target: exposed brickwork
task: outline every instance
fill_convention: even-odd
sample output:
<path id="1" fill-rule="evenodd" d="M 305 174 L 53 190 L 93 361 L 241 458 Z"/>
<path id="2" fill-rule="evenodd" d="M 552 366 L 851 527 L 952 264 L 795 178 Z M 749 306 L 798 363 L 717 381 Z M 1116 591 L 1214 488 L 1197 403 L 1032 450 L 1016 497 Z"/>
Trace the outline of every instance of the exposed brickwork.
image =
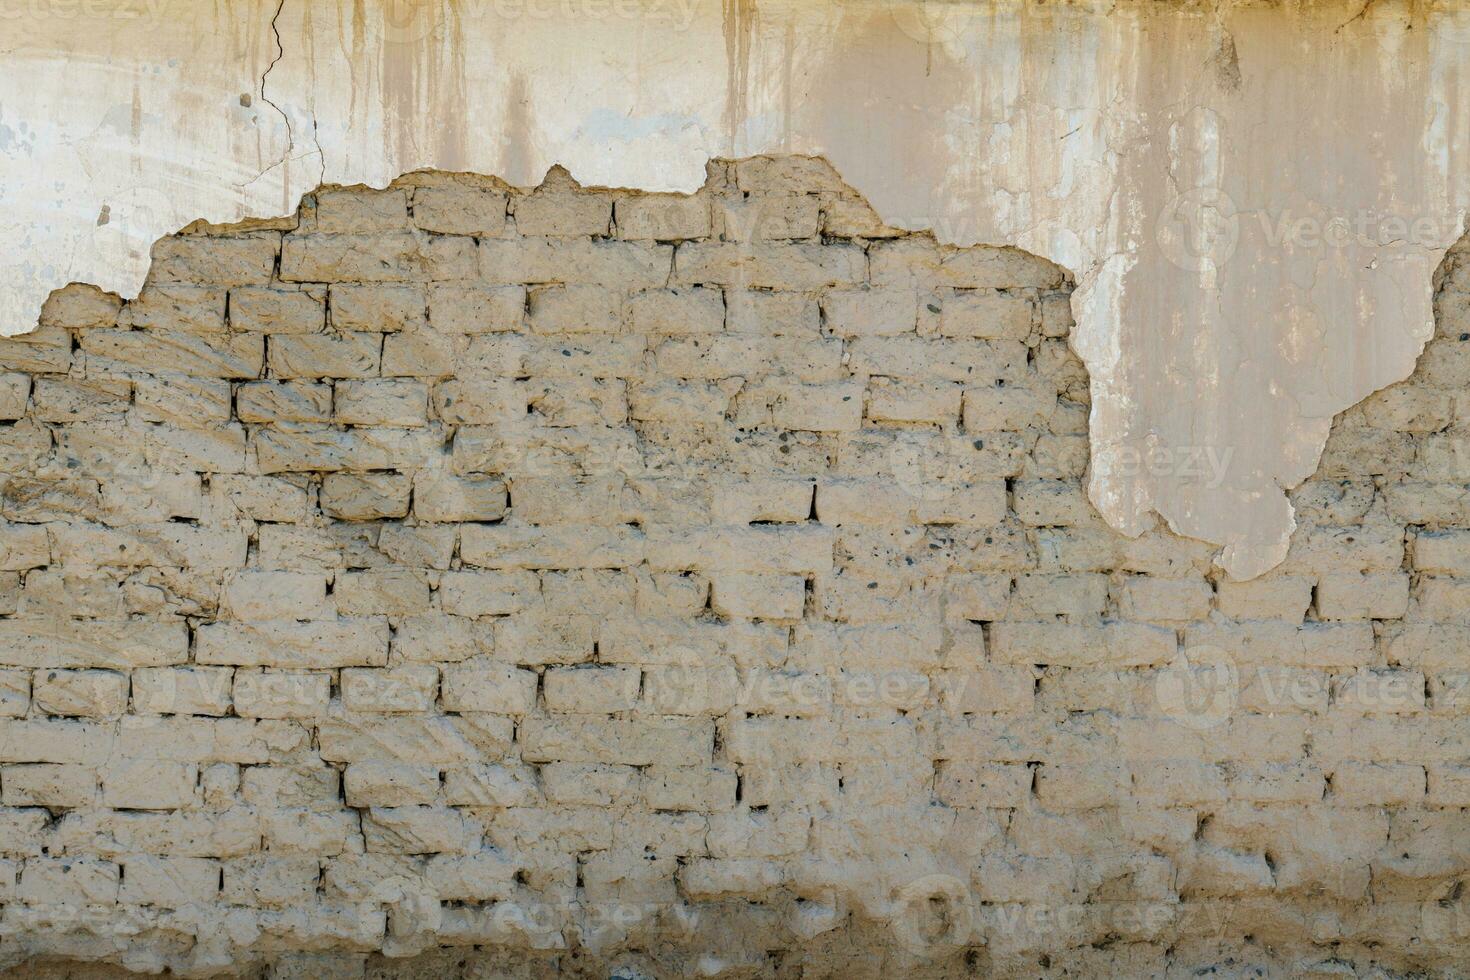
<path id="1" fill-rule="evenodd" d="M 79 285 L 54 295 L 35 334 L 0 341 L 0 509 L 0 965 L 98 958 L 136 970 L 334 975 L 844 976 L 1136 976 L 1271 969 L 1296 975 L 1448 968 L 1470 956 L 1470 917 L 1458 883 L 1470 870 L 1470 450 L 1462 443 L 1470 349 L 1470 268 L 1446 262 L 1437 336 L 1414 377 L 1340 417 L 1317 476 L 1295 494 L 1299 525 L 1288 562 L 1264 581 L 1222 582 L 1207 547 L 1158 531 L 1130 541 L 1103 527 L 1084 496 L 1088 379 L 1068 347 L 1067 284 L 1057 267 L 1012 249 L 948 249 L 886 227 L 820 160 L 762 158 L 712 165 L 708 187 L 691 198 L 581 189 L 559 171 L 531 192 L 451 175 L 411 174 L 386 191 L 322 190 L 290 228 L 197 228 L 158 243 L 150 286 L 128 305 Z M 1208 455 L 1147 465 L 1229 465 Z"/>

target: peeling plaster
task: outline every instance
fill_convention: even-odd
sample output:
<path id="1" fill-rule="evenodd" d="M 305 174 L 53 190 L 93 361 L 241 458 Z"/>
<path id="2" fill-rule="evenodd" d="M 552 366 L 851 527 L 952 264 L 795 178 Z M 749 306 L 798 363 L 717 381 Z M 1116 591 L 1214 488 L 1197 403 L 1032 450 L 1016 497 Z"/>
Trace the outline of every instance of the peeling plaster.
<path id="1" fill-rule="evenodd" d="M 24 80 L 0 98 L 0 332 L 28 331 L 49 291 L 75 279 L 133 297 L 146 276 L 150 243 L 200 217 L 216 222 L 288 214 L 320 182 L 382 186 L 401 172 L 423 168 L 481 171 L 530 185 L 557 162 L 585 183 L 688 193 L 700 186 L 709 157 L 792 151 L 826 156 L 893 226 L 932 230 L 946 244 L 1014 244 L 1060 263 L 1076 276 L 1074 345 L 1091 373 L 1092 500 L 1112 526 L 1137 535 L 1162 516 L 1175 531 L 1223 545 L 1219 563 L 1238 578 L 1260 574 L 1283 559 L 1294 520 L 1284 492 L 1314 472 L 1334 414 L 1409 374 L 1432 329 L 1431 277 L 1470 206 L 1470 101 L 1461 90 L 1470 67 L 1470 9 L 1393 1 L 1225 5 L 807 2 L 739 0 L 321 0 L 185 5 L 183 0 L 118 0 L 109 6 L 33 0 L 1 7 L 7 77 Z"/>

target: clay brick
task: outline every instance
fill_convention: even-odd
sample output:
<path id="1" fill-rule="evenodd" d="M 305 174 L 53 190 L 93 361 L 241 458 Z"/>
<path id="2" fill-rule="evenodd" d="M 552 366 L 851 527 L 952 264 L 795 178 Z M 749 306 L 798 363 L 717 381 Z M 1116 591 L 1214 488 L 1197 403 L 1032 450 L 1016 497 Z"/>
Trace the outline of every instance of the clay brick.
<path id="1" fill-rule="evenodd" d="M 406 475 L 385 473 L 355 474 L 343 474 L 333 473 L 324 478 L 321 491 L 321 505 L 325 513 L 342 520 L 369 520 L 404 517 L 409 511 L 412 478 Z"/>
<path id="2" fill-rule="evenodd" d="M 119 868 L 115 863 L 86 858 L 34 858 L 26 860 L 15 896 L 21 901 L 40 906 L 81 908 L 87 906 L 107 906 L 116 904 L 119 887 Z"/>
<path id="3" fill-rule="evenodd" d="M 1004 622 L 992 626 L 992 654 L 997 661 L 1008 663 L 1058 663 L 1073 666 L 1113 665 L 1120 666 L 1146 666 L 1170 662 L 1176 653 L 1176 641 L 1172 630 L 1129 623 L 1108 623 L 1092 626 L 1052 623 Z"/>
<path id="4" fill-rule="evenodd" d="M 882 286 L 924 284 L 930 283 L 959 288 L 984 289 L 1027 287 L 1050 289 L 1062 284 L 1058 268 L 1041 258 L 1013 248 L 980 247 L 965 249 L 938 246 L 931 240 L 911 238 L 874 244 L 870 254 L 872 283 Z"/>
<path id="5" fill-rule="evenodd" d="M 1208 583 L 1200 579 L 1163 579 L 1144 576 L 1132 576 L 1125 581 L 1119 596 L 1120 611 L 1126 618 L 1154 622 L 1169 622 L 1207 619 L 1215 593 Z"/>
<path id="6" fill-rule="evenodd" d="M 222 287 L 167 283 L 149 283 L 123 308 L 118 318 L 118 326 L 154 330 L 202 333 L 220 333 L 226 330 L 226 311 L 228 290 Z"/>
<path id="7" fill-rule="evenodd" d="M 806 294 L 737 287 L 724 289 L 727 329 L 732 332 L 777 337 L 803 337 L 811 339 L 819 335 L 822 327 L 819 305 L 815 298 Z"/>
<path id="8" fill-rule="evenodd" d="M 1312 581 L 1302 576 L 1271 576 L 1243 582 L 1223 581 L 1217 585 L 1218 607 L 1224 615 L 1237 619 L 1282 619 L 1299 623 L 1310 605 L 1312 597 Z"/>
<path id="9" fill-rule="evenodd" d="M 42 377 L 37 379 L 33 391 L 33 416 L 42 421 L 57 423 L 70 423 L 92 421 L 121 416 L 130 406 L 131 385 L 128 381 L 104 378 L 93 380 Z"/>
<path id="10" fill-rule="evenodd" d="M 39 320 L 41 326 L 69 330 L 84 330 L 108 328 L 115 325 L 123 304 L 121 299 L 115 294 L 105 292 L 91 284 L 73 283 L 61 289 L 53 291 L 47 298 L 42 307 Z"/>
<path id="11" fill-rule="evenodd" d="M 436 233 L 480 237 L 500 237 L 505 233 L 507 218 L 507 194 L 486 188 L 463 186 L 459 187 L 419 187 L 413 191 L 413 218 L 415 225 L 424 230 Z"/>
<path id="12" fill-rule="evenodd" d="M 638 700 L 642 673 L 638 669 L 625 666 L 610 666 L 604 667 L 586 666 L 579 667 L 547 669 L 544 679 L 545 701 L 548 710 L 553 712 L 607 714 L 633 710 Z"/>
<path id="13" fill-rule="evenodd" d="M 658 762 L 675 765 L 706 765 L 712 757 L 713 726 L 704 721 L 663 719 L 624 720 L 620 719 L 582 719 L 574 722 L 566 719 L 530 716 L 525 719 L 522 730 L 522 754 L 527 762 L 563 761 L 570 762 L 617 763 L 638 766 Z"/>
<path id="14" fill-rule="evenodd" d="M 226 583 L 222 600 L 222 610 L 232 618 L 246 621 L 326 618 L 333 614 L 335 608 L 328 604 L 325 575 L 317 573 L 274 571 L 254 571 L 238 574 Z"/>
<path id="15" fill-rule="evenodd" d="M 178 909 L 211 903 L 218 897 L 221 873 L 219 862 L 208 858 L 178 857 L 163 857 L 147 855 L 130 855 L 122 861 L 122 874 L 118 899 L 121 904 L 151 906 L 167 909 Z"/>
<path id="16" fill-rule="evenodd" d="M 641 289 L 666 286 L 672 268 L 673 250 L 671 246 L 629 242 L 578 240 L 559 241 L 547 238 L 522 238 L 506 240 L 481 240 L 479 258 L 480 276 L 485 282 L 496 285 L 569 283 L 599 285 L 628 289 Z"/>
<path id="17" fill-rule="evenodd" d="M 352 763 L 345 769 L 343 777 L 346 801 L 349 806 L 362 807 L 402 806 L 435 803 L 440 792 L 440 772 L 437 766 L 409 763 L 366 760 Z"/>
<path id="18" fill-rule="evenodd" d="M 737 572 L 712 576 L 711 608 L 719 615 L 737 619 L 795 620 L 801 617 L 805 599 L 805 580 L 798 576 L 779 576 Z"/>
<path id="19" fill-rule="evenodd" d="M 615 333 L 620 329 L 622 318 L 622 299 L 620 293 L 599 286 L 574 285 L 570 286 L 547 286 L 529 290 L 529 312 L 531 329 L 539 333 Z"/>
<path id="20" fill-rule="evenodd" d="M 354 282 L 377 283 L 428 282 L 475 278 L 477 264 L 475 240 L 469 237 L 423 236 L 408 233 L 388 234 L 315 234 L 298 232 L 285 236 L 281 250 L 280 279 L 286 282 Z"/>
<path id="21" fill-rule="evenodd" d="M 0 671 L 0 717 L 20 717 L 25 715 L 29 707 L 31 684 L 31 671 L 7 669 Z"/>
<path id="22" fill-rule="evenodd" d="M 422 429 L 358 429 L 346 431 L 306 426 L 261 430 L 254 431 L 252 438 L 260 471 L 267 474 L 318 471 L 348 471 L 359 472 L 388 469 L 395 466 L 411 469 L 422 465 L 432 453 L 437 454 L 442 436 L 431 427 Z M 383 487 L 390 495 L 394 494 L 390 479 Z M 345 483 L 341 489 L 351 489 Z"/>
<path id="23" fill-rule="evenodd" d="M 17 373 L 0 374 L 0 421 L 9 421 L 21 418 L 25 415 L 31 389 L 31 379 L 28 375 Z"/>
<path id="24" fill-rule="evenodd" d="M 71 335 L 60 328 L 46 328 L 42 327 L 29 333 L 0 338 L 0 368 L 10 371 L 37 373 L 65 373 L 72 363 Z"/>
<path id="25" fill-rule="evenodd" d="M 265 670 L 240 670 L 235 673 L 232 694 L 235 713 L 241 717 L 266 718 L 313 718 L 325 715 L 331 692 L 332 677 L 323 673 L 302 673 Z"/>
<path id="26" fill-rule="evenodd" d="M 126 670 L 133 667 L 170 665 L 184 662 L 188 655 L 188 629 L 184 622 L 152 622 L 144 620 L 105 620 L 71 621 L 60 619 L 13 619 L 0 620 L 0 665 L 42 668 L 114 668 Z"/>
<path id="27" fill-rule="evenodd" d="M 640 385 L 629 391 L 629 417 L 635 421 L 717 425 L 724 421 L 730 404 L 730 396 L 715 383 L 691 381 L 683 383 L 668 382 Z"/>
<path id="28" fill-rule="evenodd" d="M 284 379 L 353 378 L 372 377 L 378 373 L 382 342 L 378 334 L 355 332 L 337 335 L 275 335 L 269 341 L 269 365 L 273 376 Z"/>
<path id="29" fill-rule="evenodd" d="M 87 806 L 95 801 L 98 789 L 96 773 L 90 766 L 39 764 L 4 767 L 0 772 L 0 785 L 3 789 L 0 798 L 6 807 L 38 806 L 59 809 L 68 809 Z"/>
<path id="30" fill-rule="evenodd" d="M 346 666 L 384 666 L 387 660 L 389 633 L 386 619 L 370 617 L 311 623 L 277 622 L 253 624 L 216 623 L 200 627 L 196 632 L 196 659 L 199 663 L 303 669 L 321 669 Z"/>
<path id="31" fill-rule="evenodd" d="M 229 304 L 230 324 L 234 329 L 268 334 L 321 332 L 326 327 L 325 291 L 297 290 L 283 290 L 258 287 L 240 287 L 230 291 Z"/>
<path id="32" fill-rule="evenodd" d="M 167 810 L 190 806 L 195 802 L 199 768 L 192 764 L 155 760 L 136 759 L 112 763 L 101 772 L 102 800 L 105 806 L 121 809 L 148 810 Z"/>
<path id="33" fill-rule="evenodd" d="M 1343 806 L 1377 806 L 1417 802 L 1422 799 L 1426 791 L 1425 767 L 1404 763 L 1341 763 L 1330 772 L 1330 798 Z"/>
<path id="34" fill-rule="evenodd" d="M 324 422 L 330 420 L 333 395 L 331 385 L 317 383 L 287 381 L 281 382 L 272 381 L 241 384 L 236 391 L 236 411 L 241 420 L 247 422 Z"/>
<path id="35" fill-rule="evenodd" d="M 943 424 L 956 422 L 960 414 L 962 389 L 955 385 L 906 383 L 874 377 L 868 385 L 866 416 L 871 421 L 881 423 L 928 423 Z"/>
<path id="36" fill-rule="evenodd" d="M 1409 576 L 1403 573 L 1381 573 L 1365 575 L 1351 574 L 1325 576 L 1319 581 L 1317 591 L 1317 609 L 1321 618 L 1331 620 L 1394 619 L 1403 617 L 1407 610 L 1409 599 Z"/>
<path id="37" fill-rule="evenodd" d="M 489 712 L 520 715 L 530 712 L 535 704 L 538 680 L 535 673 L 505 663 L 479 659 L 446 667 L 443 672 L 441 700 L 446 710 L 466 712 Z"/>
<path id="38" fill-rule="evenodd" d="M 408 197 L 406 190 L 394 188 L 375 190 L 361 186 L 320 191 L 315 195 L 313 216 L 315 230 L 321 232 L 344 233 L 375 233 L 400 231 L 408 227 L 407 205 Z"/>
<path id="39" fill-rule="evenodd" d="M 503 524 L 499 525 L 467 525 L 461 531 L 461 555 L 466 564 L 484 568 L 620 568 L 635 565 L 643 558 L 645 542 L 640 532 L 628 526 L 608 527 L 578 527 L 574 525 L 546 528 Z"/>
<path id="40" fill-rule="evenodd" d="M 939 331 L 942 336 L 1010 340 L 1024 340 L 1031 332 L 1035 315 L 1033 299 L 1023 293 L 1006 290 L 977 289 L 956 292 L 943 299 L 939 321 Z"/>
<path id="41" fill-rule="evenodd" d="M 966 431 L 974 433 L 1001 430 L 1021 431 L 1045 425 L 1056 408 L 1056 396 L 1046 389 L 1005 386 L 1001 387 L 966 388 L 964 393 L 963 424 Z"/>
<path id="42" fill-rule="evenodd" d="M 629 240 L 679 241 L 708 237 L 711 232 L 711 216 L 709 199 L 701 195 L 685 196 L 669 194 L 648 194 L 620 198 L 615 203 L 614 212 L 618 238 Z"/>
<path id="43" fill-rule="evenodd" d="M 150 278 L 158 283 L 185 282 L 232 286 L 236 285 L 265 284 L 271 280 L 280 243 L 280 236 L 272 234 L 232 237 L 173 236 L 161 239 L 153 245 Z"/>
<path id="44" fill-rule="evenodd" d="M 347 668 L 341 672 L 341 694 L 344 707 L 351 711 L 393 713 L 432 712 L 439 689 L 439 669 L 432 664 L 403 664 L 390 669 Z"/>
<path id="45" fill-rule="evenodd" d="M 863 387 L 855 382 L 830 385 L 807 385 L 782 387 L 772 407 L 772 422 L 778 427 L 792 431 L 840 432 L 860 429 L 863 413 Z"/>
<path id="46" fill-rule="evenodd" d="M 31 696 L 34 707 L 49 715 L 84 717 L 113 717 L 123 714 L 128 706 L 129 684 L 127 675 L 119 672 L 100 670 L 45 670 L 37 672 L 33 682 Z"/>
<path id="47" fill-rule="evenodd" d="M 741 198 L 720 198 L 715 201 L 715 223 L 724 241 L 745 242 L 808 239 L 817 236 L 820 220 L 820 202 L 816 196 L 804 194 L 764 194 Z"/>
<path id="48" fill-rule="evenodd" d="M 1023 805 L 1031 795 L 1032 774 L 1026 766 L 995 764 L 978 767 L 942 762 L 936 775 L 936 796 L 947 805 L 960 808 L 1011 807 Z"/>
<path id="49" fill-rule="evenodd" d="M 167 422 L 183 426 L 202 427 L 210 423 L 225 422 L 231 419 L 231 391 L 229 382 L 223 379 L 201 379 L 176 377 L 166 378 L 140 377 L 134 379 L 133 390 L 134 407 L 139 417 L 156 422 Z"/>
<path id="50" fill-rule="evenodd" d="M 421 382 L 401 379 L 376 379 L 361 381 L 342 381 L 334 386 L 334 415 L 337 421 L 348 425 L 417 427 L 427 424 L 428 396 L 427 386 Z"/>
<path id="51" fill-rule="evenodd" d="M 548 184 L 530 194 L 515 200 L 513 206 L 516 227 L 519 234 L 526 236 L 603 236 L 608 234 L 612 216 L 612 198 L 607 194 L 582 192 L 573 188 L 551 183 L 548 176 Z"/>
<path id="52" fill-rule="evenodd" d="M 174 331 L 118 331 L 92 331 L 81 339 L 81 350 L 96 357 L 96 364 L 120 371 L 152 371 L 165 364 L 172 371 L 194 376 L 252 380 L 261 374 L 264 357 L 264 335 L 244 334 L 226 338 L 216 338 Z"/>
<path id="53" fill-rule="evenodd" d="M 192 666 L 188 667 L 144 668 L 135 671 L 132 676 L 133 709 L 140 714 L 165 714 L 223 716 L 229 712 L 234 673 L 227 668 Z"/>
<path id="54" fill-rule="evenodd" d="M 667 335 L 703 334 L 720 332 L 724 327 L 726 304 L 719 290 L 696 288 L 645 290 L 632 296 L 624 307 L 629 326 L 636 332 Z"/>
<path id="55" fill-rule="evenodd" d="M 833 286 L 858 284 L 866 278 L 866 260 L 861 249 L 847 245 L 822 246 L 813 244 L 776 242 L 763 244 L 711 243 L 683 243 L 675 256 L 676 281 L 683 284 L 800 290 L 813 290 Z"/>
<path id="56" fill-rule="evenodd" d="M 452 615 L 472 617 L 494 615 L 507 615 L 520 610 L 539 589 L 535 576 L 527 573 L 462 571 L 448 574 L 442 577 L 439 592 L 441 607 Z"/>
<path id="57" fill-rule="evenodd" d="M 388 333 L 421 328 L 426 324 L 427 299 L 421 288 L 414 286 L 334 284 L 329 289 L 329 314 L 332 328 L 338 331 L 356 331 Z"/>

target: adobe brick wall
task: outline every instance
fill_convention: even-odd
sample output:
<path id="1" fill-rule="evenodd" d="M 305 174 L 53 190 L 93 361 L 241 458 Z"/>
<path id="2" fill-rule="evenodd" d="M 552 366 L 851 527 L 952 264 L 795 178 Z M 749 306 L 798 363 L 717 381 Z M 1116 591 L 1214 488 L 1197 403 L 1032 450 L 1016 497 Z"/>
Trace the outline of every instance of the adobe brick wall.
<path id="1" fill-rule="evenodd" d="M 1304 976 L 1452 967 L 1470 958 L 1470 655 L 1470 469 L 1464 388 L 1470 377 L 1470 264 L 1446 260 L 1436 337 L 1414 376 L 1340 417 L 1317 476 L 1294 494 L 1299 526 L 1286 564 L 1256 582 L 1222 581 L 1207 546 L 1157 531 L 1130 541 L 1103 526 L 1083 495 L 1089 379 L 1067 345 L 1069 284 L 1059 268 L 1013 249 L 949 249 L 887 227 L 822 162 L 797 157 L 718 162 L 692 198 L 582 189 L 559 171 L 533 191 L 462 175 L 408 174 L 386 191 L 324 189 L 291 221 L 191 230 L 157 243 L 150 285 L 130 304 L 80 285 L 53 294 L 36 333 L 0 341 L 0 804 L 0 963 L 25 976 L 66 975 L 80 959 L 138 971 L 300 976 L 1136 976 L 1271 969 Z M 1228 454 L 1139 465 L 1228 466 Z"/>

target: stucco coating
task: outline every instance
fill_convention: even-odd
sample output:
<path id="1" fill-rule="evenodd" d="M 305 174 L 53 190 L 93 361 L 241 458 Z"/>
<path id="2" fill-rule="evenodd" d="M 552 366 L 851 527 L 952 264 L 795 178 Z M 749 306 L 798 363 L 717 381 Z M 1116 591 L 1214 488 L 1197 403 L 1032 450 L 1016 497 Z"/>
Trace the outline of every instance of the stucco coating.
<path id="1" fill-rule="evenodd" d="M 1223 546 L 1218 562 L 1235 577 L 1253 577 L 1282 561 L 1294 520 L 1285 492 L 1314 471 L 1334 415 L 1409 373 L 1431 331 L 1431 279 L 1470 202 L 1470 102 L 1460 90 L 1470 62 L 1470 10 L 1391 2 L 1259 5 L 759 3 L 749 0 L 502 0 L 197 4 L 134 0 L 88 5 L 9 0 L 0 57 L 16 85 L 0 98 L 0 329 L 30 330 L 46 294 L 69 281 L 87 281 L 130 298 L 145 279 L 151 242 L 191 221 L 291 214 L 301 196 L 322 183 L 381 185 L 418 167 L 495 173 L 529 186 L 559 162 L 584 184 L 688 192 L 700 186 L 709 157 L 791 152 L 825 156 L 892 226 L 931 230 L 947 245 L 1013 244 L 1059 263 L 1076 277 L 1074 346 L 1091 373 L 1091 499 L 1113 527 L 1137 535 L 1162 518 L 1176 531 Z"/>

